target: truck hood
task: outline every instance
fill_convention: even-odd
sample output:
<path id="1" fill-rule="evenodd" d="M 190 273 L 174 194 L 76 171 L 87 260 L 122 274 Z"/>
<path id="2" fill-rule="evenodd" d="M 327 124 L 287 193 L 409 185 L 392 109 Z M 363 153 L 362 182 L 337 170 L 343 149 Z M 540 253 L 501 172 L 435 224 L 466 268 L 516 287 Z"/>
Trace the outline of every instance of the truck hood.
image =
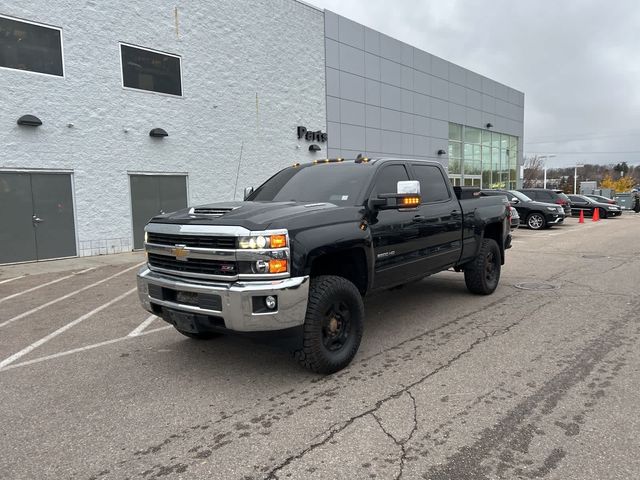
<path id="1" fill-rule="evenodd" d="M 240 226 L 255 231 L 264 230 L 270 228 L 287 228 L 292 223 L 313 223 L 313 217 L 320 217 L 327 218 L 347 209 L 330 203 L 269 202 L 253 202 L 241 201 L 239 202 L 224 202 L 202 205 L 185 209 L 171 213 L 157 216 L 151 219 L 149 223 L 158 223 L 188 225 L 219 225 Z"/>

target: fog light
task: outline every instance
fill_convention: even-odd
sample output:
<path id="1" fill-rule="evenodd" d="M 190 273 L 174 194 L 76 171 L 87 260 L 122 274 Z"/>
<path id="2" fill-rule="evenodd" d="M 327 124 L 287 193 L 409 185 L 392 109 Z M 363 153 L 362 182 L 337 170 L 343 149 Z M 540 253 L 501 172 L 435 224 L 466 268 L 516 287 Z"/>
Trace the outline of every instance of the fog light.
<path id="1" fill-rule="evenodd" d="M 268 296 L 266 297 L 265 298 L 265 304 L 268 309 L 272 310 L 276 308 L 277 304 L 276 298 L 273 296 Z"/>
<path id="2" fill-rule="evenodd" d="M 257 273 L 268 273 L 269 271 L 269 263 L 266 261 L 262 260 L 258 260 L 255 264 L 255 268 Z"/>

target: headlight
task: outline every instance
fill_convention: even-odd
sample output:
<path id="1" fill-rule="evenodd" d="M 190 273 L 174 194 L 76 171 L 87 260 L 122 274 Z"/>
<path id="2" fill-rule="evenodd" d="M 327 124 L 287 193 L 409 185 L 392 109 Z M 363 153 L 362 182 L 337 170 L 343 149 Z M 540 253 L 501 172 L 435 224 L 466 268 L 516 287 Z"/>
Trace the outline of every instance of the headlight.
<path id="1" fill-rule="evenodd" d="M 558 211 L 556 207 L 545 207 L 550 211 Z"/>
<path id="2" fill-rule="evenodd" d="M 287 246 L 287 237 L 283 234 L 279 234 L 275 235 L 262 235 L 246 237 L 240 237 L 238 244 L 240 249 L 263 249 L 270 248 L 274 249 L 279 248 L 283 248 Z"/>

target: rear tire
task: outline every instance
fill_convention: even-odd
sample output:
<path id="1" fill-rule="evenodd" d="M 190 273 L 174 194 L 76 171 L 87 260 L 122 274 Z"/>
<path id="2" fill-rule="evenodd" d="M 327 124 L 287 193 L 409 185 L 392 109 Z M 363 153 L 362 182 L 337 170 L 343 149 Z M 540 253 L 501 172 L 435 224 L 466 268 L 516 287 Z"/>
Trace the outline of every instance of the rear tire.
<path id="1" fill-rule="evenodd" d="M 498 285 L 501 271 L 501 256 L 499 247 L 495 240 L 491 239 L 483 239 L 480 250 L 476 258 L 465 266 L 464 273 L 466 287 L 471 293 L 484 295 L 488 295 L 494 292 Z"/>
<path id="2" fill-rule="evenodd" d="M 174 327 L 178 332 L 187 337 L 198 340 L 208 340 L 222 336 L 222 333 L 210 332 L 205 332 L 197 333 L 184 331 Z"/>
<path id="3" fill-rule="evenodd" d="M 361 295 L 357 288 L 353 283 L 342 277 L 327 275 L 312 279 L 310 287 L 309 298 L 303 329 L 302 344 L 301 348 L 293 352 L 294 356 L 301 365 L 310 370 L 317 373 L 328 374 L 336 372 L 347 366 L 353 359 L 359 347 L 363 333 L 364 307 Z"/>
<path id="4" fill-rule="evenodd" d="M 547 224 L 544 215 L 540 214 L 542 213 L 535 212 L 528 215 L 526 221 L 529 228 L 533 230 L 540 230 L 546 228 Z"/>

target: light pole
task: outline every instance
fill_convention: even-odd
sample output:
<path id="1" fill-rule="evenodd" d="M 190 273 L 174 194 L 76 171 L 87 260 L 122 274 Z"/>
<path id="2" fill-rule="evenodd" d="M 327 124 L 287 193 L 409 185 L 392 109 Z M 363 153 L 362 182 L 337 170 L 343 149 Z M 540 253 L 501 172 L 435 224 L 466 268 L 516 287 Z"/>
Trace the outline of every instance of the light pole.
<path id="1" fill-rule="evenodd" d="M 576 164 L 574 170 L 574 187 L 573 191 L 574 195 L 577 194 L 577 168 L 580 168 L 585 166 L 582 164 Z"/>
<path id="2" fill-rule="evenodd" d="M 547 168 L 546 162 L 544 168 L 543 188 L 546 189 L 547 185 Z M 549 154 L 547 155 L 540 155 L 540 158 L 545 158 L 547 159 L 552 158 L 557 156 L 554 154 Z"/>

